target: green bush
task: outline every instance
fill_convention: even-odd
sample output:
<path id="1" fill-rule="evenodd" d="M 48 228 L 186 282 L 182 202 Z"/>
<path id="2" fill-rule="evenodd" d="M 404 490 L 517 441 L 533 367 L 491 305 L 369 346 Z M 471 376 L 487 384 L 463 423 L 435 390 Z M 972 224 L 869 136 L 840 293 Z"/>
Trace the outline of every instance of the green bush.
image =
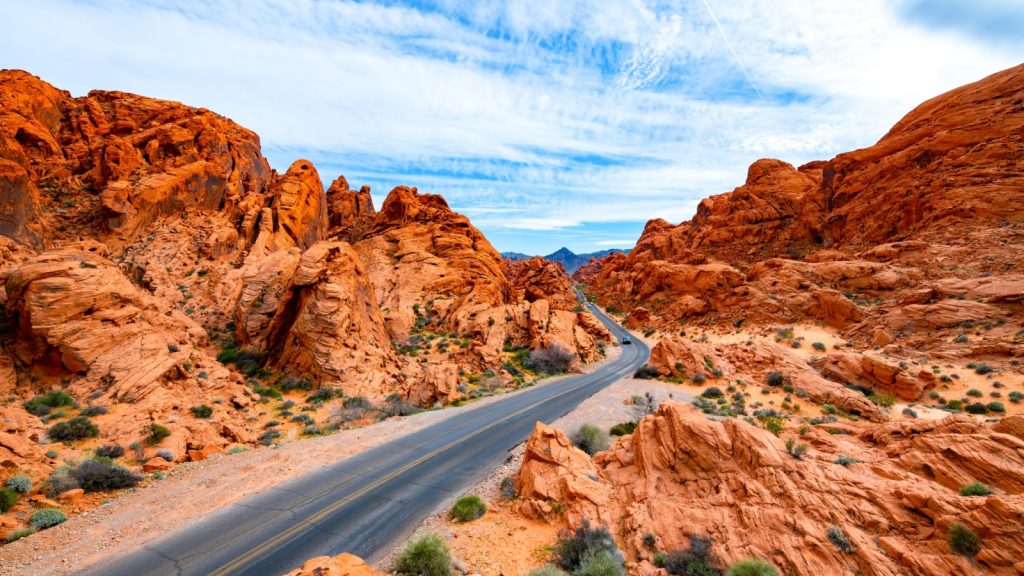
<path id="1" fill-rule="evenodd" d="M 693 384 L 698 385 L 703 384 L 706 380 L 706 376 L 701 373 L 697 373 L 692 376 L 691 380 Z"/>
<path id="2" fill-rule="evenodd" d="M 30 491 L 32 487 L 31 479 L 27 476 L 23 475 L 16 475 L 8 478 L 5 484 L 5 487 L 16 492 L 24 494 Z"/>
<path id="3" fill-rule="evenodd" d="M 262 397 L 267 398 L 281 399 L 282 395 L 280 391 L 270 387 L 259 386 L 254 388 L 253 391 Z"/>
<path id="4" fill-rule="evenodd" d="M 876 393 L 869 397 L 870 401 L 879 406 L 886 407 L 892 407 L 895 403 L 895 398 L 893 395 L 886 393 Z"/>
<path id="5" fill-rule="evenodd" d="M 778 576 L 777 570 L 770 564 L 762 560 L 756 559 L 746 559 L 733 564 L 726 573 L 726 576 Z"/>
<path id="6" fill-rule="evenodd" d="M 627 435 L 633 433 L 636 428 L 637 424 L 636 422 L 624 422 L 612 426 L 608 433 L 612 436 L 622 436 Z"/>
<path id="7" fill-rule="evenodd" d="M 61 510 L 54 508 L 46 508 L 37 511 L 32 514 L 29 520 L 30 525 L 37 530 L 45 529 L 62 523 L 67 520 L 66 514 Z"/>
<path id="8" fill-rule="evenodd" d="M 675 576 L 720 576 L 719 560 L 712 550 L 713 542 L 711 538 L 692 535 L 690 539 L 690 545 L 688 549 L 677 550 L 670 553 L 666 559 L 664 567 L 669 573 Z"/>
<path id="9" fill-rule="evenodd" d="M 450 512 L 452 518 L 461 522 L 466 522 L 474 520 L 484 515 L 488 508 L 479 497 L 475 495 L 467 495 L 458 499 L 453 506 Z"/>
<path id="10" fill-rule="evenodd" d="M 35 528 L 28 527 L 10 532 L 6 537 L 5 542 L 10 543 L 33 534 L 37 531 Z"/>
<path id="11" fill-rule="evenodd" d="M 83 491 L 90 492 L 119 489 L 133 487 L 139 482 L 140 478 L 129 470 L 120 466 L 115 465 L 104 459 L 84 460 L 71 470 L 70 475 Z"/>
<path id="12" fill-rule="evenodd" d="M 211 417 L 213 413 L 213 408 L 205 404 L 194 406 L 190 409 L 192 413 L 195 417 L 203 419 L 207 419 Z"/>
<path id="13" fill-rule="evenodd" d="M 859 462 L 856 458 L 849 456 L 841 455 L 836 458 L 835 463 L 841 465 L 845 467 Z"/>
<path id="14" fill-rule="evenodd" d="M 968 389 L 970 390 L 966 391 L 966 395 L 969 396 L 979 398 L 983 396 L 983 394 L 980 390 L 976 389 Z"/>
<path id="15" fill-rule="evenodd" d="M 592 527 L 586 518 L 576 531 L 560 530 L 555 548 L 555 553 L 558 557 L 561 567 L 572 572 L 579 568 L 585 559 L 601 551 L 607 551 L 615 556 L 620 554 L 615 544 L 613 537 L 606 527 L 602 526 Z"/>
<path id="16" fill-rule="evenodd" d="M 781 372 L 777 371 L 773 371 L 768 375 L 767 379 L 767 383 L 769 386 L 778 387 L 783 385 L 786 381 L 786 377 Z"/>
<path id="17" fill-rule="evenodd" d="M 46 394 L 36 396 L 23 404 L 24 408 L 33 415 L 41 416 L 48 414 L 53 408 L 61 406 L 74 406 L 75 402 L 73 397 L 63 391 L 52 391 Z"/>
<path id="18" fill-rule="evenodd" d="M 569 576 L 566 572 L 551 564 L 546 564 L 546 565 L 536 568 L 530 571 L 526 576 Z"/>
<path id="19" fill-rule="evenodd" d="M 961 523 L 955 523 L 950 526 L 948 534 L 948 540 L 951 550 L 955 553 L 964 556 L 973 557 L 981 550 L 981 544 L 980 540 L 974 532 L 968 527 Z"/>
<path id="20" fill-rule="evenodd" d="M 963 496 L 985 496 L 989 495 L 993 492 L 990 487 L 980 482 L 974 482 L 960 488 L 959 493 Z"/>
<path id="21" fill-rule="evenodd" d="M 78 416 L 70 420 L 56 424 L 48 430 L 47 434 L 50 439 L 62 442 L 68 442 L 98 436 L 99 430 L 97 426 L 90 421 L 87 417 L 82 416 Z"/>
<path id="22" fill-rule="evenodd" d="M 503 477 L 500 483 L 500 488 L 502 497 L 506 499 L 512 499 L 516 497 L 516 493 L 514 480 L 510 477 L 506 476 L 507 477 Z"/>
<path id="23" fill-rule="evenodd" d="M 609 447 L 610 442 L 607 434 L 603 432 L 600 428 L 591 424 L 584 424 L 572 435 L 571 439 L 575 446 L 581 450 L 592 456 L 598 452 L 605 450 Z"/>
<path id="24" fill-rule="evenodd" d="M 1005 413 L 1005 407 L 1002 403 L 997 401 L 992 401 L 994 402 L 989 402 L 986 406 L 987 410 L 991 412 L 998 413 Z"/>
<path id="25" fill-rule="evenodd" d="M 840 527 L 833 525 L 827 529 L 826 534 L 827 537 L 839 551 L 846 553 L 852 553 L 854 549 L 853 545 Z"/>
<path id="26" fill-rule="evenodd" d="M 582 560 L 578 568 L 572 572 L 574 576 L 624 576 L 625 574 L 623 563 L 607 550 L 599 550 L 599 551 L 587 554 Z"/>
<path id="27" fill-rule="evenodd" d="M 664 568 L 667 561 L 668 555 L 663 552 L 658 552 L 654 554 L 652 561 L 653 565 L 658 568 Z"/>
<path id="28" fill-rule="evenodd" d="M 147 443 L 154 445 L 158 444 L 170 435 L 170 430 L 161 424 L 153 423 L 148 427 L 149 433 L 147 439 Z"/>
<path id="29" fill-rule="evenodd" d="M 17 491 L 4 487 L 6 488 L 0 488 L 0 513 L 5 513 L 11 509 L 18 501 L 20 497 Z"/>
<path id="30" fill-rule="evenodd" d="M 724 394 L 720 388 L 713 386 L 705 389 L 701 394 L 702 397 L 707 398 L 720 398 L 724 397 Z"/>
<path id="31" fill-rule="evenodd" d="M 449 576 L 451 572 L 451 557 L 445 544 L 441 538 L 435 534 L 426 534 L 406 547 L 398 558 L 395 567 L 397 573 L 412 576 Z"/>
<path id="32" fill-rule="evenodd" d="M 822 352 L 823 352 L 827 350 L 827 348 L 825 344 L 820 342 L 816 342 L 812 343 L 812 348 L 817 351 Z"/>
<path id="33" fill-rule="evenodd" d="M 261 359 L 259 354 L 255 352 L 239 349 L 235 347 L 229 347 L 222 350 L 217 356 L 217 360 L 224 364 L 234 364 L 239 371 L 248 376 L 252 376 L 259 372 L 261 365 Z"/>
<path id="34" fill-rule="evenodd" d="M 102 458 L 116 459 L 124 455 L 125 451 L 123 447 L 117 444 L 111 444 L 109 445 L 105 445 L 100 447 L 95 450 L 95 455 Z"/>
<path id="35" fill-rule="evenodd" d="M 988 410 L 986 406 L 979 402 L 975 402 L 977 403 L 972 403 L 966 406 L 965 410 L 971 414 L 986 414 Z"/>

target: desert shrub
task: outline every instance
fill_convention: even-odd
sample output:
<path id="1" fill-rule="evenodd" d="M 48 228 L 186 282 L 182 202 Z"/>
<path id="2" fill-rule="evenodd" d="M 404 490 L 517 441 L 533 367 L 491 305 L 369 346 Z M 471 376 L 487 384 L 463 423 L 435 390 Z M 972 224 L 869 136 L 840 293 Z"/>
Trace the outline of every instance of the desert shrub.
<path id="1" fill-rule="evenodd" d="M 778 387 L 784 385 L 786 381 L 786 377 L 782 373 L 777 371 L 773 371 L 767 377 L 766 381 L 769 386 Z"/>
<path id="2" fill-rule="evenodd" d="M 318 404 L 334 399 L 341 393 L 334 388 L 328 387 L 320 388 L 307 398 L 307 403 Z"/>
<path id="3" fill-rule="evenodd" d="M 846 553 L 852 553 L 854 549 L 853 545 L 840 527 L 833 525 L 826 530 L 826 536 L 839 551 Z"/>
<path id="4" fill-rule="evenodd" d="M 540 348 L 531 352 L 528 359 L 524 364 L 525 367 L 536 372 L 548 374 L 558 374 L 563 373 L 570 369 L 575 359 L 575 355 L 560 345 L 552 345 L 545 348 Z"/>
<path id="5" fill-rule="evenodd" d="M 395 569 L 397 573 L 412 576 L 449 576 L 451 572 L 451 557 L 445 544 L 441 538 L 435 534 L 427 534 L 410 543 L 403 551 L 396 562 Z"/>
<path id="6" fill-rule="evenodd" d="M 605 450 L 609 447 L 609 437 L 599 428 L 591 424 L 583 424 L 572 434 L 571 439 L 574 445 L 581 450 L 592 456 L 598 452 Z"/>
<path id="7" fill-rule="evenodd" d="M 625 571 L 622 561 L 615 557 L 612 553 L 607 550 L 601 550 L 596 552 L 586 554 L 579 566 L 573 572 L 573 576 L 625 576 Z"/>
<path id="8" fill-rule="evenodd" d="M 213 413 L 213 409 L 210 405 L 202 404 L 200 405 L 194 406 L 190 409 L 192 413 L 195 417 L 203 419 L 207 419 L 211 417 Z"/>
<path id="9" fill-rule="evenodd" d="M 984 414 L 988 411 L 985 405 L 979 402 L 969 404 L 965 407 L 965 411 L 971 414 Z"/>
<path id="10" fill-rule="evenodd" d="M 963 496 L 986 496 L 992 494 L 992 489 L 988 486 L 979 482 L 973 482 L 960 488 L 959 493 Z"/>
<path id="11" fill-rule="evenodd" d="M 47 478 L 45 491 L 48 496 L 54 497 L 68 490 L 79 488 L 78 483 L 71 474 L 73 468 L 73 464 L 63 464 L 52 471 Z"/>
<path id="12" fill-rule="evenodd" d="M 974 368 L 976 373 L 980 375 L 990 374 L 993 370 L 991 367 L 984 363 L 980 363 Z"/>
<path id="13" fill-rule="evenodd" d="M 163 459 L 168 462 L 174 462 L 174 456 L 172 451 L 168 449 L 162 449 L 156 452 L 155 456 Z"/>
<path id="14" fill-rule="evenodd" d="M 117 444 L 103 445 L 96 449 L 95 455 L 104 458 L 108 458 L 112 459 L 122 457 L 125 453 L 124 448 Z"/>
<path id="15" fill-rule="evenodd" d="M 511 477 L 505 476 L 507 477 L 503 477 L 500 483 L 500 488 L 502 497 L 508 499 L 512 499 L 516 497 L 515 486 L 514 481 Z"/>
<path id="16" fill-rule="evenodd" d="M 617 558 L 621 558 L 621 554 L 616 547 L 613 537 L 606 527 L 602 526 L 592 527 L 586 518 L 576 531 L 563 530 L 559 532 L 558 541 L 555 546 L 555 551 L 561 567 L 572 572 L 579 568 L 586 558 L 604 551 Z"/>
<path id="17" fill-rule="evenodd" d="M 461 522 L 467 522 L 482 517 L 488 508 L 481 499 L 475 495 L 466 495 L 457 500 L 451 509 L 450 514 L 452 518 Z"/>
<path id="18" fill-rule="evenodd" d="M 776 417 L 768 417 L 761 420 L 765 429 L 777 436 L 783 432 L 784 428 L 783 423 L 781 419 Z"/>
<path id="19" fill-rule="evenodd" d="M 917 412 L 911 408 L 907 407 L 902 410 L 902 414 L 911 418 L 917 418 L 918 416 Z"/>
<path id="20" fill-rule="evenodd" d="M 8 478 L 4 486 L 6 488 L 22 494 L 29 492 L 33 486 L 31 480 L 28 476 L 22 475 L 15 475 Z"/>
<path id="21" fill-rule="evenodd" d="M 659 375 L 658 371 L 656 368 L 649 366 L 643 366 L 634 372 L 634 378 L 643 379 L 656 379 Z"/>
<path id="22" fill-rule="evenodd" d="M 869 397 L 870 401 L 879 406 L 886 407 L 892 407 L 895 403 L 895 398 L 893 395 L 886 393 L 876 393 Z"/>
<path id="23" fill-rule="evenodd" d="M 396 394 L 391 394 L 386 399 L 381 409 L 385 417 L 398 416 L 405 416 L 415 414 L 423 411 L 423 409 L 415 403 L 403 398 Z"/>
<path id="24" fill-rule="evenodd" d="M 720 398 L 725 396 L 722 390 L 717 387 L 712 386 L 707 388 L 702 392 L 701 396 L 708 398 Z"/>
<path id="25" fill-rule="evenodd" d="M 251 351 L 239 349 L 235 347 L 226 347 L 217 356 L 217 360 L 223 364 L 234 364 L 239 371 L 248 376 L 252 376 L 259 372 L 261 365 L 261 359 L 259 353 Z"/>
<path id="26" fill-rule="evenodd" d="M 15 506 L 20 498 L 19 493 L 9 488 L 3 487 L 5 488 L 0 488 L 0 513 L 5 513 Z"/>
<path id="27" fill-rule="evenodd" d="M 89 417 L 100 415 L 108 413 L 108 408 L 101 406 L 87 406 L 80 411 L 80 414 L 84 416 Z"/>
<path id="28" fill-rule="evenodd" d="M 373 409 L 373 405 L 369 400 L 362 396 L 358 396 L 354 397 L 349 397 L 344 399 L 342 403 L 344 408 L 369 410 Z"/>
<path id="29" fill-rule="evenodd" d="M 66 514 L 60 510 L 55 508 L 45 508 L 35 512 L 30 516 L 29 525 L 37 530 L 45 529 L 63 523 L 67 518 Z"/>
<path id="30" fill-rule="evenodd" d="M 52 391 L 46 394 L 36 396 L 24 403 L 23 407 L 30 413 L 37 416 L 42 416 L 48 414 L 53 408 L 63 406 L 74 406 L 75 402 L 73 397 L 63 391 Z"/>
<path id="31" fill-rule="evenodd" d="M 992 401 L 994 402 L 989 402 L 986 406 L 987 410 L 991 412 L 1000 413 L 1005 413 L 1005 407 L 1002 403 L 997 401 Z"/>
<path id="32" fill-rule="evenodd" d="M 1011 391 L 1008 396 L 1011 403 L 1019 403 L 1024 401 L 1024 393 L 1017 391 Z"/>
<path id="33" fill-rule="evenodd" d="M 802 459 L 803 454 L 806 452 L 807 448 L 806 444 L 796 444 L 794 440 L 792 439 L 787 439 L 785 443 L 787 451 L 791 457 L 798 460 Z"/>
<path id="34" fill-rule="evenodd" d="M 149 434 L 147 438 L 147 442 L 152 445 L 158 444 L 170 435 L 170 430 L 164 426 L 153 422 L 148 428 Z"/>
<path id="35" fill-rule="evenodd" d="M 951 525 L 948 534 L 948 540 L 951 550 L 955 553 L 964 556 L 973 557 L 981 550 L 981 544 L 980 540 L 974 532 L 964 524 L 958 522 Z"/>
<path id="36" fill-rule="evenodd" d="M 47 433 L 48 437 L 55 441 L 66 442 L 73 441 L 91 437 L 96 437 L 99 433 L 99 428 L 86 417 L 79 416 L 67 421 L 58 423 L 49 429 Z"/>
<path id="37" fill-rule="evenodd" d="M 656 550 L 657 544 L 657 540 L 655 534 L 648 532 L 643 536 L 643 546 L 649 550 Z"/>
<path id="38" fill-rule="evenodd" d="M 652 561 L 653 565 L 658 568 L 664 568 L 668 557 L 666 553 L 662 552 L 658 552 L 653 555 Z"/>
<path id="39" fill-rule="evenodd" d="M 83 460 L 72 469 L 70 475 L 83 491 L 90 492 L 134 487 L 141 479 L 129 470 L 100 459 Z"/>
<path id="40" fill-rule="evenodd" d="M 963 408 L 963 402 L 960 400 L 951 400 L 946 403 L 946 407 L 957 411 Z"/>
<path id="41" fill-rule="evenodd" d="M 707 379 L 705 375 L 701 373 L 698 373 L 693 375 L 691 379 L 692 383 L 698 385 L 703 384 Z"/>
<path id="42" fill-rule="evenodd" d="M 726 576 L 778 576 L 777 570 L 770 564 L 762 560 L 756 559 L 746 559 L 735 563 L 726 571 Z"/>
<path id="43" fill-rule="evenodd" d="M 719 561 L 712 551 L 713 542 L 711 538 L 693 535 L 690 538 L 690 545 L 688 549 L 677 550 L 670 553 L 666 559 L 664 567 L 669 573 L 675 576 L 717 576 L 722 573 L 719 567 Z"/>
<path id="44" fill-rule="evenodd" d="M 293 375 L 286 375 L 277 383 L 280 389 L 286 392 L 288 391 L 299 390 L 307 391 L 311 390 L 313 386 L 312 382 L 308 379 L 301 378 Z"/>
<path id="45" fill-rule="evenodd" d="M 282 397 L 281 392 L 276 389 L 270 387 L 262 386 L 258 386 L 254 388 L 253 387 L 253 391 L 262 397 L 265 398 L 281 399 Z"/>
<path id="46" fill-rule="evenodd" d="M 528 572 L 527 576 L 569 576 L 566 572 L 557 567 L 552 564 L 545 564 L 545 565 L 534 569 Z"/>
<path id="47" fill-rule="evenodd" d="M 976 389 L 971 389 L 966 392 L 967 397 L 968 396 L 975 397 L 979 398 L 983 396 L 983 394 L 980 390 Z"/>
<path id="48" fill-rule="evenodd" d="M 273 429 L 269 429 L 260 434 L 258 438 L 258 442 L 262 445 L 269 446 L 275 442 L 273 441 L 281 437 L 281 433 L 277 430 Z"/>
<path id="49" fill-rule="evenodd" d="M 35 528 L 28 527 L 10 532 L 5 539 L 6 543 L 10 543 L 33 534 L 37 531 Z"/>
<path id="50" fill-rule="evenodd" d="M 845 467 L 859 462 L 856 458 L 849 456 L 841 455 L 836 458 L 835 463 L 841 465 Z"/>
<path id="51" fill-rule="evenodd" d="M 815 342 L 813 343 L 812 344 L 812 348 L 817 351 L 822 352 L 826 351 L 827 349 L 826 345 L 820 342 Z"/>
<path id="52" fill-rule="evenodd" d="M 622 436 L 632 434 L 638 424 L 635 422 L 631 421 L 617 424 L 611 427 L 608 433 L 612 436 Z"/>

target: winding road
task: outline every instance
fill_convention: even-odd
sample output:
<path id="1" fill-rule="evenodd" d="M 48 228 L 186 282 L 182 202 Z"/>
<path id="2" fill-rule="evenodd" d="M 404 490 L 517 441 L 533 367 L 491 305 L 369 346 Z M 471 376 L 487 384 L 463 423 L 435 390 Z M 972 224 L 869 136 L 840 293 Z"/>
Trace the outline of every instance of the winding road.
<path id="1" fill-rule="evenodd" d="M 168 575 L 279 575 L 294 569 L 311 557 L 349 552 L 374 562 L 452 497 L 458 496 L 509 457 L 509 451 L 526 439 L 537 421 L 551 422 L 564 415 L 598 390 L 632 373 L 646 362 L 650 351 L 642 341 L 634 339 L 632 345 L 623 345 L 621 355 L 590 373 L 571 376 L 515 394 L 465 413 L 264 491 L 148 543 L 132 553 L 89 567 L 82 574 L 107 576 Z M 628 333 L 597 309 L 591 309 L 620 342 Z"/>

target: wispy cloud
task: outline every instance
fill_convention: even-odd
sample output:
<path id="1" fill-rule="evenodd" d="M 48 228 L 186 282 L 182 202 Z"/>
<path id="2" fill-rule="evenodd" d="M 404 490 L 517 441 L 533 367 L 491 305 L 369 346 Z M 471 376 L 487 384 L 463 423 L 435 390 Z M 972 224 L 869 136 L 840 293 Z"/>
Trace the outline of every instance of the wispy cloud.
<path id="1" fill-rule="evenodd" d="M 452 206 L 469 214 L 500 249 L 547 253 L 564 244 L 588 252 L 608 239 L 636 236 L 648 218 L 686 219 L 701 198 L 741 184 L 748 164 L 761 156 L 779 157 L 797 164 L 873 143 L 903 114 L 923 99 L 1021 61 L 1024 43 L 1010 34 L 983 33 L 1000 22 L 1022 22 L 1024 7 L 1008 0 L 978 0 L 1001 19 L 967 8 L 961 19 L 944 18 L 917 0 L 872 0 L 818 3 L 810 10 L 802 0 L 515 0 L 488 2 L 464 0 L 375 1 L 253 0 L 219 1 L 40 0 L 5 3 L 2 13 L 10 24 L 0 38 L 0 66 L 25 68 L 78 95 L 94 88 L 126 90 L 212 108 L 259 132 L 271 163 L 282 169 L 300 155 L 314 160 L 326 181 L 343 172 L 354 183 L 371 183 L 378 203 L 390 187 L 401 183 L 444 194 Z"/>

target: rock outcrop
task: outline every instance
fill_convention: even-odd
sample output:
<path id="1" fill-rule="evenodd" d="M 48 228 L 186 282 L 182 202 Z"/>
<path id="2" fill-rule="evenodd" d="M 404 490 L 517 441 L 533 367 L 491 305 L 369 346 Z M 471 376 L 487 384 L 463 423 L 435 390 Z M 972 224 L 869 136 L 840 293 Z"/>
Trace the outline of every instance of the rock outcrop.
<path id="1" fill-rule="evenodd" d="M 853 435 L 835 436 L 813 428 L 797 439 L 810 447 L 799 459 L 790 455 L 782 438 L 740 420 L 712 421 L 689 406 L 664 402 L 657 413 L 642 420 L 635 431 L 592 459 L 569 445 L 563 434 L 539 423 L 527 447 L 527 455 L 516 481 L 523 511 L 561 505 L 568 523 L 574 527 L 586 518 L 607 524 L 625 546 L 625 553 L 639 572 L 651 569 L 652 549 L 671 550 L 686 548 L 691 534 L 713 538 L 713 550 L 726 563 L 750 557 L 766 559 L 783 573 L 798 575 L 837 574 L 1018 574 L 1024 554 L 1024 496 L 1019 471 L 1024 462 L 1024 445 L 1020 438 L 998 432 L 965 416 L 950 416 L 942 420 L 859 425 Z M 952 552 L 946 537 L 953 523 L 964 523 L 980 537 L 981 551 L 971 560 Z M 995 494 L 985 497 L 960 496 L 958 488 L 975 480 L 994 486 Z M 837 529 L 848 540 L 848 551 L 841 550 L 827 534 Z M 856 455 L 856 461 L 843 466 L 834 461 L 841 455 Z M 645 544 L 649 533 L 655 537 L 655 547 Z"/>
<path id="2" fill-rule="evenodd" d="M 509 279 L 521 298 L 528 302 L 532 302 L 543 299 L 548 300 L 552 307 L 559 310 L 573 310 L 578 308 L 580 304 L 572 287 L 572 283 L 561 264 L 538 257 L 521 260 L 505 260 L 504 262 Z"/>
<path id="3" fill-rule="evenodd" d="M 363 560 L 357 556 L 348 553 L 344 553 L 334 557 L 322 556 L 309 559 L 298 569 L 290 572 L 284 576 L 375 576 L 379 574 Z"/>

